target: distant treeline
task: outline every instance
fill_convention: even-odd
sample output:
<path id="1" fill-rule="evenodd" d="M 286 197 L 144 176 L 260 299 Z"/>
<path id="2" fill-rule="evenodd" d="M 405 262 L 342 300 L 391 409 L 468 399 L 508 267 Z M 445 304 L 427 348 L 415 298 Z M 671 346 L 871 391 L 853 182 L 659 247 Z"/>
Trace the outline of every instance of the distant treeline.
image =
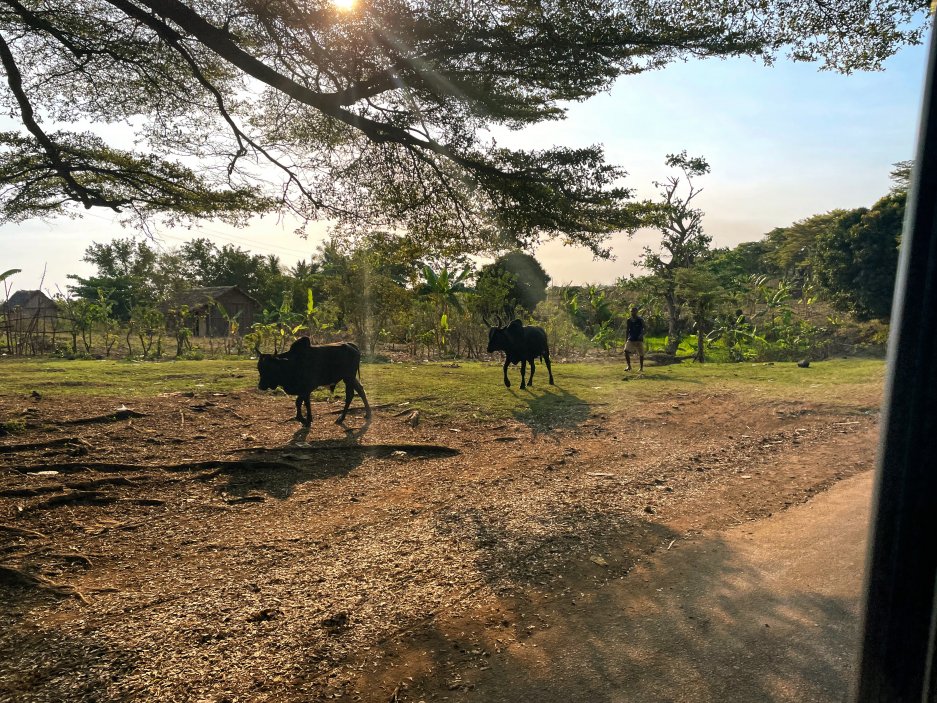
<path id="1" fill-rule="evenodd" d="M 351 243 L 335 240 L 322 245 L 314 256 L 287 268 L 275 255 L 261 256 L 232 245 L 217 246 L 207 238 L 195 239 L 171 251 L 159 251 L 145 240 L 129 238 L 88 247 L 83 260 L 94 265 L 97 273 L 87 278 L 73 276 L 67 294 L 54 296 L 59 310 L 54 328 L 23 330 L 22 312 L 6 308 L 1 319 L 7 352 L 161 356 L 168 338 L 176 354 L 245 353 L 257 344 L 277 350 L 301 333 L 319 340 L 350 337 L 372 356 L 388 348 L 422 357 L 478 357 L 486 350 L 487 326 L 519 317 L 545 326 L 556 356 L 581 356 L 596 350 L 615 350 L 623 344 L 624 321 L 632 304 L 638 306 L 648 325 L 650 348 L 668 354 L 720 360 L 779 359 L 853 351 L 858 347 L 881 348 L 890 307 L 910 166 L 907 162 L 896 164 L 893 189 L 869 208 L 834 210 L 770 231 L 761 240 L 727 248 L 711 248 L 711 238 L 702 229 L 702 214 L 691 202 L 699 191 L 693 180 L 709 172 L 705 160 L 672 155 L 667 163 L 683 172 L 661 184 L 661 199 L 643 204 L 645 218 L 661 230 L 660 248 L 646 249 L 639 263 L 647 273 L 606 286 L 553 285 L 537 259 L 521 251 L 509 252 L 480 268 L 463 259 L 426 261 L 411 241 L 383 232 L 370 232 Z M 194 339 L 189 310 L 172 306 L 175 294 L 195 287 L 235 285 L 260 303 L 261 317 L 247 330 L 231 315 L 228 333 L 206 345 Z M 8 299 L 15 275 L 5 281 Z"/>

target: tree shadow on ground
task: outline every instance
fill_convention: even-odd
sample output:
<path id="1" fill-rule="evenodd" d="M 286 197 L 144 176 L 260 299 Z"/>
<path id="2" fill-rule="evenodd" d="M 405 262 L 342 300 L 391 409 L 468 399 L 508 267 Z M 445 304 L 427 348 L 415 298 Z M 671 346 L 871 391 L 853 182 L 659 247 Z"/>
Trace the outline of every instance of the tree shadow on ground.
<path id="1" fill-rule="evenodd" d="M 486 624 L 477 613 L 470 617 L 441 619 L 417 633 L 408 645 L 433 654 L 411 688 L 416 700 L 447 694 L 454 701 L 482 699 L 490 703 L 530 700 L 608 703 L 630 701 L 666 701 L 681 702 L 843 701 L 850 687 L 858 638 L 858 599 L 813 592 L 808 585 L 784 585 L 734 544 L 719 536 L 667 548 L 684 537 L 660 524 L 636 519 L 632 529 L 607 536 L 622 547 L 603 567 L 587 557 L 593 550 L 577 542 L 563 544 L 563 534 L 543 538 L 511 535 L 478 514 L 463 518 L 476 531 L 481 573 L 490 573 L 494 593 L 502 595 Z M 558 578 L 548 556 L 558 549 L 581 550 L 579 563 L 570 560 Z M 651 547 L 659 552 L 622 579 L 612 573 L 618 564 L 629 570 Z M 511 585 L 523 593 L 536 592 L 536 604 L 510 598 Z M 603 517 L 593 516 L 598 528 Z"/>
<path id="2" fill-rule="evenodd" d="M 113 700 L 113 682 L 147 666 L 132 647 L 121 647 L 113 642 L 94 641 L 65 635 L 54 626 L 17 627 L 17 635 L 0 646 L 0 701 L 15 701 L 22 703 L 53 701 L 98 701 Z M 0 615 L 7 625 L 17 618 L 17 611 L 42 596 L 33 596 L 26 600 L 26 604 Z M 34 665 L 16 666 L 29 661 Z"/>
<path id="3" fill-rule="evenodd" d="M 572 564 L 594 577 L 621 576 L 650 551 L 674 538 L 672 530 L 659 523 L 633 519 L 626 513 L 589 509 L 573 503 L 556 512 L 547 508 L 537 517 L 511 515 L 505 506 L 492 505 L 490 509 L 450 507 L 440 511 L 437 529 L 442 539 L 459 543 L 473 542 L 477 570 L 494 590 L 514 591 L 519 587 L 543 586 L 553 581 Z M 605 554 L 618 566 L 600 567 L 590 561 L 590 556 Z"/>
<path id="4" fill-rule="evenodd" d="M 576 427 L 589 417 L 591 407 L 589 403 L 558 385 L 538 386 L 518 390 L 510 389 L 513 395 L 527 404 L 527 408 L 514 412 L 514 417 L 536 433 L 549 431 L 554 429 Z"/>

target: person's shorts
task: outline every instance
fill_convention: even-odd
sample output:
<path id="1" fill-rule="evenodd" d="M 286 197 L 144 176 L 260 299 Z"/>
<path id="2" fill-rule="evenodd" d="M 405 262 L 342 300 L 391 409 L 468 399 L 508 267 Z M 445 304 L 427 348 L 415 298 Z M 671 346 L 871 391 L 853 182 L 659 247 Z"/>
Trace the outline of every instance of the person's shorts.
<path id="1" fill-rule="evenodd" d="M 646 350 L 645 343 L 642 341 L 630 341 L 630 340 L 625 343 L 624 351 L 631 353 L 636 353 L 643 356 Z"/>

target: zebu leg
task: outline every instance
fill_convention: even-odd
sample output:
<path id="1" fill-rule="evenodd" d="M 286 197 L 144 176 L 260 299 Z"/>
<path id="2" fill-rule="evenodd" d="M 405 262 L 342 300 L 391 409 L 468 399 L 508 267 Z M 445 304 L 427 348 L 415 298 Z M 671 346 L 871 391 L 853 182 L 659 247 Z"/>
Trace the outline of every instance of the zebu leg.
<path id="1" fill-rule="evenodd" d="M 530 375 L 527 384 L 529 386 L 533 384 L 534 372 L 535 366 L 534 359 L 530 359 Z"/>
<path id="2" fill-rule="evenodd" d="M 548 370 L 549 378 L 549 384 L 554 386 L 554 382 L 549 354 L 550 353 L 546 353 L 542 356 Z"/>
<path id="3" fill-rule="evenodd" d="M 353 379 L 352 382 L 354 389 L 362 400 L 365 407 L 365 414 L 366 420 L 370 420 L 372 413 L 363 387 L 357 379 Z"/>
<path id="4" fill-rule="evenodd" d="M 522 359 L 520 363 L 521 369 L 520 367 L 521 375 L 521 383 L 520 387 L 522 390 L 526 388 L 525 378 L 526 374 L 526 360 Z"/>
<path id="5" fill-rule="evenodd" d="M 503 368 L 504 379 L 504 383 L 506 387 L 510 388 L 511 386 L 508 376 L 508 370 L 509 362 L 506 356 Z"/>
<path id="6" fill-rule="evenodd" d="M 302 394 L 297 394 L 295 403 L 296 407 L 296 414 L 295 419 L 305 425 L 305 422 L 302 413 L 303 398 Z"/>
<path id="7" fill-rule="evenodd" d="M 345 404 L 343 409 L 336 422 L 336 424 L 342 424 L 346 416 L 349 407 L 354 395 L 354 388 L 352 384 L 355 381 L 350 381 L 346 379 L 345 382 Z"/>

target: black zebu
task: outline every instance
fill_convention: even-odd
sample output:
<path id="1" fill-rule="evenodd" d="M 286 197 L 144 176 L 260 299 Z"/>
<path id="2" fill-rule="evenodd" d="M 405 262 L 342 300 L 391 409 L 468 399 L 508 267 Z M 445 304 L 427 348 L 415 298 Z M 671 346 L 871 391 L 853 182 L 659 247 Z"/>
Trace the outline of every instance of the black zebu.
<path id="1" fill-rule="evenodd" d="M 501 351 L 505 352 L 504 373 L 504 383 L 507 388 L 511 386 L 507 373 L 508 364 L 521 364 L 521 390 L 533 383 L 535 366 L 534 359 L 539 356 L 546 365 L 549 375 L 549 384 L 554 385 L 546 331 L 538 326 L 524 326 L 518 318 L 505 327 L 490 327 L 487 352 Z M 525 384 L 526 366 L 530 362 L 530 377 Z"/>
<path id="2" fill-rule="evenodd" d="M 275 355 L 258 353 L 259 390 L 271 390 L 279 386 L 288 394 L 296 396 L 296 419 L 307 426 L 312 424 L 310 394 L 316 387 L 329 386 L 332 391 L 339 380 L 345 383 L 345 405 L 336 423 L 343 423 L 355 391 L 364 403 L 367 420 L 371 419 L 371 412 L 364 390 L 357 377 L 360 373 L 360 352 L 357 346 L 351 343 L 339 343 L 324 345 L 311 345 L 308 336 L 295 341 L 286 353 Z M 306 406 L 306 418 L 302 413 L 302 404 Z"/>

